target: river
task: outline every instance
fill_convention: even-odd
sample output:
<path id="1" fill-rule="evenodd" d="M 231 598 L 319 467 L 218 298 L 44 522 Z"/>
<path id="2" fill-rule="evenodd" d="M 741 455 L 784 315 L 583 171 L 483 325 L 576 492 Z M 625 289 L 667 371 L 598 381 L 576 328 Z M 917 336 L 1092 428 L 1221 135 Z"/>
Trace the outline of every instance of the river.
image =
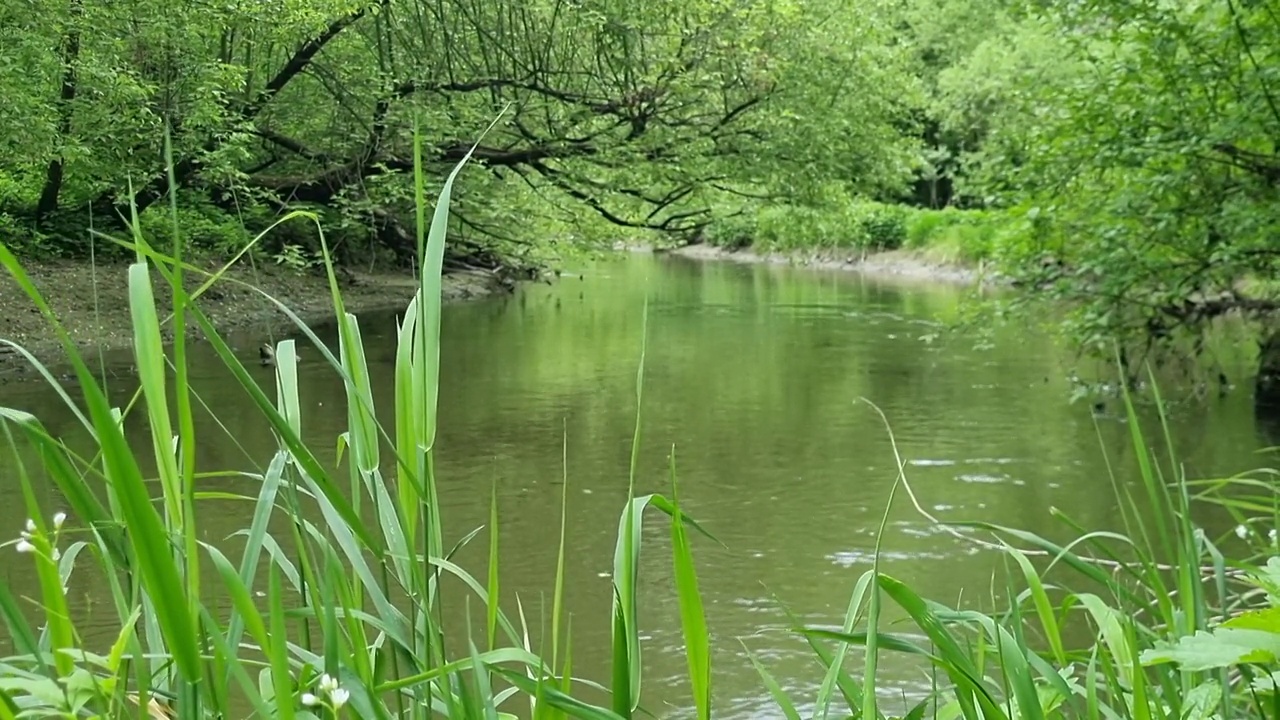
<path id="1" fill-rule="evenodd" d="M 568 593 L 576 670 L 607 682 L 611 562 L 619 512 L 625 499 L 644 305 L 648 298 L 648 341 L 638 492 L 669 492 L 667 456 L 675 446 L 683 504 L 725 547 L 694 538 L 712 640 L 717 718 L 759 718 L 777 715 L 743 649 L 746 647 L 801 702 L 812 699 L 823 674 L 777 603 L 808 623 L 838 625 L 857 577 L 869 567 L 877 529 L 896 475 L 890 433 L 864 397 L 885 412 L 919 504 L 942 519 L 988 520 L 1067 538 L 1048 511 L 1055 507 L 1088 528 L 1114 528 L 1118 521 L 1107 457 L 1123 480 L 1135 477 L 1128 429 L 1113 404 L 1096 417 L 1087 402 L 1068 403 L 1072 356 L 1049 338 L 1014 325 L 979 335 L 947 330 L 963 307 L 964 290 L 955 287 L 885 281 L 850 273 L 636 254 L 588 263 L 551 285 L 522 286 L 515 294 L 448 306 L 444 313 L 438 466 L 447 539 L 456 539 L 487 521 L 492 487 L 499 494 L 504 603 L 513 612 L 517 592 L 536 626 L 541 602 L 552 590 L 566 441 L 569 506 Z M 882 568 L 939 602 L 987 605 L 1006 561 L 932 527 L 901 493 L 888 512 Z M 687 717 L 688 695 L 665 527 L 655 517 L 646 537 L 641 590 L 646 705 L 660 717 Z M 193 384 L 230 435 L 202 415 L 199 463 L 203 469 L 251 469 L 263 465 L 276 447 L 245 394 L 231 383 L 208 347 L 198 346 L 192 361 Z M 1191 475 L 1242 471 L 1264 463 L 1253 452 L 1271 442 L 1256 425 L 1247 393 L 1236 393 L 1174 416 L 1173 433 Z M 333 448 L 347 421 L 340 383 L 315 351 L 302 350 L 305 435 L 319 448 Z M 72 417 L 45 385 L 24 381 L 3 387 L 3 404 L 33 411 L 72 444 L 85 440 Z M 380 405 L 390 400 L 394 316 L 361 318 Z M 114 612 L 93 612 L 105 596 L 89 579 L 71 583 L 87 641 L 105 646 L 115 639 Z M 880 668 L 888 692 L 915 692 L 929 684 L 919 663 L 888 653 Z M 202 517 L 202 536 L 213 543 L 248 525 L 250 507 L 222 503 Z M 31 565 L 9 553 L 0 565 L 16 594 L 32 593 Z M 0 524 L 16 536 L 25 516 L 18 501 L 0 507 Z M 18 498 L 12 454 L 5 452 L 0 467 L 7 497 Z M 484 536 L 459 561 L 484 577 Z M 125 369 L 112 380 L 113 398 L 132 392 Z M 146 456 L 146 428 L 130 430 Z M 252 368 L 270 389 L 271 369 Z"/>

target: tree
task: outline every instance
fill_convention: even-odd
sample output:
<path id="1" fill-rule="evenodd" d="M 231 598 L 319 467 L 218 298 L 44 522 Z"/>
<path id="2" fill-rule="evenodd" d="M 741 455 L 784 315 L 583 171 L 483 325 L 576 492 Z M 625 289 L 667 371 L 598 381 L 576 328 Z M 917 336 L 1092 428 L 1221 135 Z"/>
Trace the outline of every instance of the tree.
<path id="1" fill-rule="evenodd" d="M 172 129 L 174 174 L 183 191 L 233 210 L 247 203 L 279 208 L 298 203 L 319 204 L 376 226 L 384 242 L 405 253 L 412 250 L 398 212 L 409 199 L 413 127 L 421 133 L 431 174 L 458 159 L 496 115 L 507 113 L 475 153 L 491 177 L 461 189 L 458 223 L 487 236 L 513 235 L 494 208 L 513 198 L 569 199 L 619 227 L 691 234 L 706 224 L 713 195 L 765 184 L 787 190 L 796 177 L 822 175 L 869 188 L 899 185 L 912 153 L 912 141 L 896 132 L 911 81 L 875 17 L 830 0 L 659 0 L 639 6 L 617 0 L 534 0 L 517 4 L 470 0 L 242 0 L 210 6 L 143 0 L 125 5 L 35 0 L 42 12 L 14 12 L 0 83 L 16 95 L 10 152 L 0 163 L 0 209 L 37 220 L 90 208 L 97 218 L 126 215 L 130 201 L 142 210 L 166 195 L 162 142 L 166 124 Z"/>
<path id="2" fill-rule="evenodd" d="M 997 68 L 1002 80 L 987 93 L 997 109 L 982 133 L 982 149 L 971 157 L 967 175 L 976 190 L 1006 206 L 1019 208 L 1029 230 L 1026 242 L 1011 247 L 1004 266 L 1019 279 L 1072 307 L 1068 328 L 1085 348 L 1103 357 L 1114 357 L 1116 339 L 1121 341 L 1120 363 L 1132 376 L 1148 362 L 1186 361 L 1207 357 L 1206 334 L 1224 317 L 1241 316 L 1260 327 L 1261 348 L 1274 348 L 1278 299 L 1270 286 L 1280 254 L 1275 238 L 1280 227 L 1278 138 L 1280 134 L 1280 20 L 1266 4 L 1221 0 L 1119 3 L 1093 1 L 1051 4 L 1041 13 L 1011 27 L 1005 48 L 982 47 L 966 61 L 971 68 Z M 981 97 L 972 79 L 979 72 L 967 71 L 969 86 L 953 77 L 949 90 L 955 109 Z M 1061 62 L 1053 68 L 1034 49 L 1033 34 L 1058 40 L 1052 52 Z M 1280 357 L 1262 357 L 1262 384 L 1280 368 Z"/>

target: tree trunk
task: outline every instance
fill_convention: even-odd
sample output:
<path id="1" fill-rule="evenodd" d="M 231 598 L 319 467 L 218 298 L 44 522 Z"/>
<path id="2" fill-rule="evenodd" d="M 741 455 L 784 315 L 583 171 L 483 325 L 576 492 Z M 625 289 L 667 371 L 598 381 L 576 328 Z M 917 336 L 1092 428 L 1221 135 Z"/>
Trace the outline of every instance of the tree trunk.
<path id="1" fill-rule="evenodd" d="M 1259 344 L 1259 362 L 1255 385 L 1255 408 L 1273 413 L 1280 412 L 1280 330 L 1265 330 L 1266 334 Z"/>
<path id="2" fill-rule="evenodd" d="M 59 131 L 61 141 L 65 144 L 69 139 L 72 129 L 73 105 L 77 90 L 77 68 L 80 51 L 80 20 L 83 14 L 82 0 L 72 0 L 70 10 L 70 19 L 69 28 L 63 42 L 62 62 L 63 72 L 59 108 Z M 46 171 L 46 178 L 36 209 L 36 220 L 38 224 L 58 209 L 59 199 L 64 177 L 64 155 L 60 152 L 49 164 Z"/>

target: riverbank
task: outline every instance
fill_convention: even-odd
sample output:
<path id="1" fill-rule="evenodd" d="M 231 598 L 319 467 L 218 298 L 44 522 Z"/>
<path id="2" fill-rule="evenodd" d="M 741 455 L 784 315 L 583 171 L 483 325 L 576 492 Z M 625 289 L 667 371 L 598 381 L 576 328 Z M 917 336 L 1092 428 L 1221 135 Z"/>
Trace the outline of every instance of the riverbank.
<path id="1" fill-rule="evenodd" d="M 301 273 L 274 265 L 260 265 L 256 268 L 235 267 L 196 301 L 222 335 L 234 336 L 242 343 L 257 342 L 290 329 L 293 323 L 273 304 L 252 288 L 257 288 L 280 301 L 309 324 L 333 320 L 332 301 L 327 279 L 317 274 Z M 82 352 L 127 352 L 133 341 L 128 299 L 127 264 L 117 263 L 93 266 L 79 261 L 23 261 L 24 269 Z M 8 272 L 0 272 L 0 338 L 22 346 L 46 364 L 59 365 L 66 361 L 61 346 L 47 321 Z M 406 307 L 419 283 L 412 275 L 402 272 L 352 272 L 341 280 L 344 304 L 350 312 L 363 313 Z M 444 301 L 459 301 L 504 291 L 494 275 L 478 272 L 446 275 L 443 280 Z M 0 382 L 33 376 L 26 359 L 6 345 L 0 345 Z M 170 312 L 168 287 L 163 278 L 153 271 L 153 281 L 162 318 Z M 204 282 L 205 278 L 191 276 L 188 282 L 192 291 Z M 198 264 L 211 273 L 220 267 L 213 261 Z M 201 338 L 198 328 L 189 325 L 191 338 Z M 166 326 L 166 340 L 172 337 Z"/>
<path id="2" fill-rule="evenodd" d="M 960 284 L 999 284 L 1001 279 L 980 262 L 976 265 L 943 259 L 925 250 L 894 250 L 863 253 L 851 250 L 800 250 L 760 252 L 750 249 L 729 249 L 706 244 L 696 244 L 665 251 L 669 254 L 701 260 L 726 260 L 735 262 L 785 264 L 817 268 L 860 272 L 872 276 Z"/>

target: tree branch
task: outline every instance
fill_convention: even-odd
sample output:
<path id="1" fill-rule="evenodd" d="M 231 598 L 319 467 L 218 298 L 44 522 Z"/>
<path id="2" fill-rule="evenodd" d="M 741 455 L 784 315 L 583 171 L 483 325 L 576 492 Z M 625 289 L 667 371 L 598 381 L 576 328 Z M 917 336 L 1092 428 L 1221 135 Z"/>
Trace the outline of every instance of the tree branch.
<path id="1" fill-rule="evenodd" d="M 373 5 L 385 7 L 391 0 L 377 0 L 374 4 L 365 6 L 331 22 L 321 34 L 300 46 L 285 64 L 271 79 L 253 102 L 245 106 L 240 113 L 244 120 L 253 121 L 270 101 L 292 80 L 309 66 L 319 52 L 340 33 L 365 16 Z M 105 211 L 109 209 L 110 216 L 127 217 L 130 211 L 130 201 L 139 213 L 164 196 L 169 189 L 168 172 L 159 172 L 128 202 L 116 203 L 113 197 L 114 193 L 104 193 L 93 204 Z M 199 151 L 193 152 L 175 164 L 173 168 L 174 181 L 180 186 L 188 183 L 204 165 L 199 155 L 215 151 L 223 145 L 225 137 L 217 136 L 203 143 Z"/>

